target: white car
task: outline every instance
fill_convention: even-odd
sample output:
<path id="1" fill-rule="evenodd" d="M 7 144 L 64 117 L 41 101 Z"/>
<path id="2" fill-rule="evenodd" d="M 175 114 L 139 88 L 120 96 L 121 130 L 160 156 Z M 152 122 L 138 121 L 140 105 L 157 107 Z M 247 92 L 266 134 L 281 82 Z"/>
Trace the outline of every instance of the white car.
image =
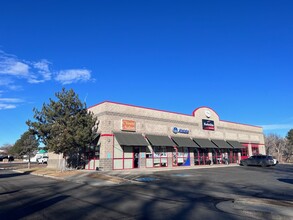
<path id="1" fill-rule="evenodd" d="M 274 163 L 273 166 L 277 165 L 278 164 L 278 160 L 274 158 L 273 159 Z"/>
<path id="2" fill-rule="evenodd" d="M 45 164 L 43 163 L 47 164 L 48 160 L 48 156 L 41 156 L 41 157 L 37 159 L 37 161 L 40 165 L 40 163 Z"/>
<path id="3" fill-rule="evenodd" d="M 271 156 L 273 159 L 273 165 L 271 166 L 274 166 L 278 164 L 279 162 L 274 156 L 270 155 L 268 156 Z"/>

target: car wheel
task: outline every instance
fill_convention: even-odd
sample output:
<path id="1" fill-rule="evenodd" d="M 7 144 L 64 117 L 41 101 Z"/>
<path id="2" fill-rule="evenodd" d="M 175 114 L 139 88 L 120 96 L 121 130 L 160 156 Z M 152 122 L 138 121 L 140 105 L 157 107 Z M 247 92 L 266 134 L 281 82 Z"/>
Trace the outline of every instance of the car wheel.
<path id="1" fill-rule="evenodd" d="M 243 161 L 245 162 L 242 162 L 243 166 L 247 166 L 248 165 L 247 162 Z"/>
<path id="2" fill-rule="evenodd" d="M 260 166 L 261 164 L 261 167 L 266 167 L 266 166 L 265 162 L 261 162 Z"/>

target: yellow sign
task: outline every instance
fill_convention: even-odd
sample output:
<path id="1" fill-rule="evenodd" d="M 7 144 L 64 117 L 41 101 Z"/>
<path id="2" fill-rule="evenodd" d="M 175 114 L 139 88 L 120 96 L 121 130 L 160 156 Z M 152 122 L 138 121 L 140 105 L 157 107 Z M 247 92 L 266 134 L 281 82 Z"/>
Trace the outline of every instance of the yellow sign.
<path id="1" fill-rule="evenodd" d="M 122 119 L 122 124 L 121 122 L 122 127 L 121 125 L 121 130 L 126 131 L 136 131 L 136 122 L 132 120 L 128 120 Z"/>

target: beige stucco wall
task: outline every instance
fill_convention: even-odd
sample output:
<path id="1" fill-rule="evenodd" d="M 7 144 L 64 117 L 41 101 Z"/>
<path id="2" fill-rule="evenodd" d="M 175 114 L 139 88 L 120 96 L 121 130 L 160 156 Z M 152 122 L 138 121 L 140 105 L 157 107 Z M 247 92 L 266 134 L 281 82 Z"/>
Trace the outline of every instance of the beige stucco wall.
<path id="1" fill-rule="evenodd" d="M 136 132 L 144 134 L 160 134 L 172 136 L 193 137 L 197 137 L 213 139 L 236 140 L 245 143 L 255 143 L 264 144 L 263 128 L 220 120 L 218 114 L 213 110 L 207 107 L 198 108 L 190 115 L 181 114 L 157 110 L 109 102 L 105 102 L 101 104 L 88 109 L 98 117 L 99 123 L 98 128 L 98 132 L 111 134 L 116 131 L 121 131 L 121 120 L 124 119 L 132 120 L 136 121 Z M 202 130 L 202 119 L 214 120 L 215 130 L 213 131 Z M 174 134 L 172 131 L 173 127 L 183 128 L 189 130 L 189 134 Z M 206 111 L 210 111 L 210 117 L 206 117 Z"/>
<path id="2" fill-rule="evenodd" d="M 50 168 L 60 170 L 64 169 L 65 165 L 65 159 L 63 158 L 63 154 L 56 154 L 53 152 L 48 152 L 48 163 L 47 167 Z"/>

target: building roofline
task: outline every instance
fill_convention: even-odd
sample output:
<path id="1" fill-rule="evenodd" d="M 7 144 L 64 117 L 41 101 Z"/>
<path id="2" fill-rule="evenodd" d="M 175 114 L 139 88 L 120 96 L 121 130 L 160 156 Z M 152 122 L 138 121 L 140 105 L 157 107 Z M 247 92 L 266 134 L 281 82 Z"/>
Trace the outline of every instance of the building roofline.
<path id="1" fill-rule="evenodd" d="M 215 111 L 211 108 L 206 106 L 202 106 L 197 108 L 192 112 L 193 117 L 194 116 L 196 111 L 202 108 L 207 108 L 211 110 L 216 113 L 216 114 L 220 121 L 220 118 L 216 111 Z"/>
<path id="2" fill-rule="evenodd" d="M 162 112 L 170 113 L 175 114 L 187 116 L 192 116 L 192 115 L 181 113 L 169 111 L 163 110 L 152 108 L 140 106 L 137 106 L 135 105 L 122 103 L 110 101 L 104 101 L 100 103 L 99 103 L 88 108 L 89 109 L 94 107 L 105 103 L 109 103 L 114 104 L 127 106 L 132 107 L 140 108 L 144 109 L 157 111 Z"/>
<path id="3" fill-rule="evenodd" d="M 193 111 L 191 115 L 189 114 L 187 114 L 175 112 L 163 110 L 152 108 L 140 106 L 129 104 L 122 103 L 110 101 L 106 100 L 106 101 L 101 102 L 92 106 L 88 107 L 88 110 L 92 108 L 100 105 L 106 103 L 121 105 L 126 106 L 139 108 L 144 109 L 157 111 L 162 112 L 169 113 L 186 116 L 193 117 L 194 117 L 195 112 L 201 108 L 207 108 L 211 110 L 216 113 L 218 117 L 221 122 L 225 122 L 229 123 L 242 125 L 254 127 L 259 128 L 263 128 L 260 126 L 252 125 L 248 124 L 233 122 L 225 120 L 220 120 L 220 118 L 218 114 L 211 108 L 206 106 L 202 106 L 197 108 Z"/>

